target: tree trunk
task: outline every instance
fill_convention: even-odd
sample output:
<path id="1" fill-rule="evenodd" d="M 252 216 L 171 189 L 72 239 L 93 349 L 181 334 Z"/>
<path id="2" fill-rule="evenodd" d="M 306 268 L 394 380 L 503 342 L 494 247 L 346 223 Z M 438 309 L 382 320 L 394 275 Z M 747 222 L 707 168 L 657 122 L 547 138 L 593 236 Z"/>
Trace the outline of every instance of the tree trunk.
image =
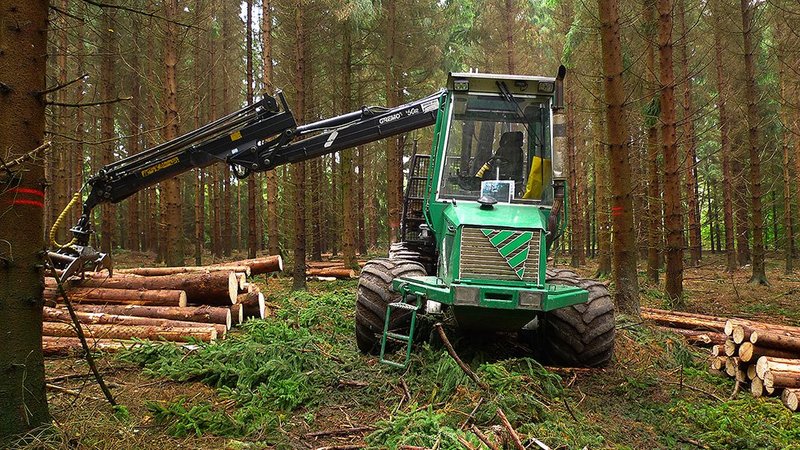
<path id="1" fill-rule="evenodd" d="M 637 255 L 632 215 L 631 180 L 631 166 L 628 149 L 627 123 L 624 106 L 626 95 L 622 78 L 623 66 L 620 36 L 619 6 L 617 0 L 598 0 L 600 14 L 605 96 L 607 106 L 606 119 L 608 134 L 610 161 L 614 168 L 614 175 L 611 179 L 612 196 L 613 256 L 616 307 L 623 312 L 639 317 L 639 293 L 636 267 Z"/>
<path id="2" fill-rule="evenodd" d="M 257 206 L 256 183 L 257 185 L 256 174 L 249 175 L 247 181 L 248 215 L 248 258 L 255 258 L 258 248 L 258 223 L 256 214 Z M 252 18 L 253 0 L 247 0 L 246 10 L 246 79 L 247 85 L 246 89 L 248 105 L 252 104 L 254 100 L 253 85 L 254 81 L 253 64 L 253 31 Z"/>
<path id="3" fill-rule="evenodd" d="M 104 101 L 112 100 L 116 91 L 115 69 L 116 41 L 116 26 L 114 18 L 115 10 L 110 8 L 102 9 L 101 42 L 99 50 L 101 54 L 100 63 L 100 76 L 101 96 Z M 105 102 L 100 106 L 101 114 L 101 138 L 102 144 L 100 164 L 105 166 L 112 163 L 115 144 L 114 119 L 114 102 Z M 113 244 L 113 231 L 115 208 L 111 203 L 106 202 L 101 204 L 100 247 L 102 252 L 110 254 Z"/>
<path id="4" fill-rule="evenodd" d="M 278 217 L 278 180 L 276 170 L 271 170 L 266 173 L 267 193 L 267 228 L 268 252 L 272 255 L 280 255 L 280 227 L 280 223 Z M 264 65 L 263 72 L 263 82 L 265 89 L 269 94 L 274 92 L 272 56 L 272 11 L 271 0 L 264 0 L 263 4 L 261 29 L 262 31 L 262 57 Z"/>
<path id="5" fill-rule="evenodd" d="M 165 68 L 164 99 L 165 109 L 163 139 L 168 141 L 177 137 L 179 124 L 177 90 L 177 25 L 173 22 L 177 18 L 178 10 L 177 0 L 165 0 L 164 7 L 164 14 L 168 21 L 165 25 L 166 29 L 164 40 L 164 64 Z M 165 245 L 164 262 L 170 266 L 184 266 L 181 236 L 182 232 L 181 190 L 180 178 L 175 177 L 162 183 L 164 204 L 165 232 Z"/>
<path id="6" fill-rule="evenodd" d="M 204 273 L 218 271 L 224 271 L 240 273 L 244 273 L 248 276 L 252 274 L 250 267 L 245 265 L 223 265 L 217 266 L 214 265 L 210 266 L 197 266 L 175 267 L 147 267 L 128 269 L 119 269 L 114 271 L 115 276 L 122 274 L 129 274 L 141 276 L 159 276 L 186 273 Z"/>
<path id="7" fill-rule="evenodd" d="M 714 45 L 717 89 L 718 93 L 717 108 L 719 113 L 720 145 L 722 168 L 723 219 L 725 239 L 726 265 L 726 271 L 733 273 L 737 268 L 737 256 L 735 246 L 735 235 L 733 209 L 733 174 L 731 164 L 731 145 L 729 136 L 730 122 L 727 112 L 727 101 L 729 94 L 724 67 L 725 57 L 723 53 L 724 39 L 722 25 L 722 12 L 718 0 L 713 0 L 711 4 L 714 27 Z"/>
<path id="8" fill-rule="evenodd" d="M 789 52 L 786 43 L 788 35 L 785 22 L 779 19 L 776 28 L 776 36 L 778 44 L 778 53 L 780 96 L 780 116 L 784 129 L 782 133 L 782 170 L 783 192 L 783 223 L 785 239 L 783 241 L 785 265 L 784 270 L 786 274 L 791 274 L 793 270 L 793 243 L 794 239 L 793 226 L 792 191 L 792 180 L 790 172 L 791 156 L 791 106 L 792 98 L 790 94 L 789 82 L 786 67 Z"/>
<path id="9" fill-rule="evenodd" d="M 232 14 L 230 8 L 231 2 L 223 1 L 221 12 L 222 31 L 221 35 L 222 49 L 221 63 L 222 67 L 222 107 L 225 114 L 233 110 L 230 95 L 230 77 L 227 69 L 232 66 L 230 44 L 231 40 L 231 16 L 235 14 L 238 19 L 239 11 L 237 7 Z M 232 201 L 231 171 L 229 165 L 224 164 L 221 171 L 222 175 L 221 194 L 222 209 L 221 224 L 221 243 L 223 256 L 229 257 L 232 253 L 233 238 Z"/>
<path id="10" fill-rule="evenodd" d="M 401 209 L 401 197 L 402 181 L 397 165 L 402 156 L 402 152 L 398 145 L 398 138 L 392 137 L 386 140 L 386 197 L 388 221 L 388 244 L 396 243 L 399 237 Z M 385 55 L 386 59 L 385 70 L 386 93 L 387 107 L 393 107 L 399 104 L 398 88 L 399 84 L 399 74 L 400 68 L 397 60 L 398 54 L 396 46 L 397 38 L 397 19 L 396 2 L 384 2 L 385 31 L 386 35 L 385 48 Z"/>
<path id="11" fill-rule="evenodd" d="M 137 154 L 140 149 L 140 127 L 141 89 L 139 71 L 141 68 L 139 61 L 139 55 L 134 52 L 131 56 L 131 65 L 133 69 L 131 76 L 131 94 L 133 98 L 131 102 L 130 111 L 128 149 L 128 156 Z M 127 246 L 128 250 L 137 251 L 141 250 L 141 235 L 139 213 L 139 193 L 135 193 L 126 200 L 127 212 L 127 221 L 128 233 Z"/>
<path id="12" fill-rule="evenodd" d="M 608 162 L 608 153 L 606 145 L 605 122 L 602 109 L 604 104 L 598 95 L 592 126 L 594 144 L 595 180 L 596 192 L 595 196 L 596 202 L 596 212 L 598 251 L 598 267 L 595 277 L 600 278 L 607 278 L 611 273 L 611 236 L 610 197 Z M 598 91 L 602 87 L 598 86 Z"/>
<path id="13" fill-rule="evenodd" d="M 682 208 L 680 190 L 680 163 L 677 152 L 675 124 L 676 122 L 674 88 L 675 81 L 673 70 L 672 12 L 673 4 L 672 0 L 658 0 L 658 10 L 659 14 L 658 35 L 661 92 L 660 103 L 662 141 L 665 172 L 664 189 L 665 221 L 667 233 L 666 252 L 667 258 L 665 291 L 670 300 L 676 304 L 682 304 L 683 260 L 683 241 Z"/>
<path id="14" fill-rule="evenodd" d="M 514 41 L 514 35 L 516 19 L 515 4 L 515 0 L 504 0 L 505 4 L 504 11 L 505 40 L 504 38 L 506 49 L 506 68 L 508 74 L 515 74 L 516 67 L 514 55 L 515 50 Z"/>
<path id="15" fill-rule="evenodd" d="M 355 176 L 353 169 L 353 149 L 347 149 L 342 152 L 340 168 L 341 172 L 342 202 L 342 244 L 343 262 L 346 267 L 354 268 L 358 265 L 355 256 L 356 228 L 356 198 L 353 183 Z M 342 87 L 343 91 L 342 100 L 342 112 L 346 113 L 352 110 L 352 25 L 348 22 L 343 25 L 343 48 Z"/>
<path id="16" fill-rule="evenodd" d="M 762 211 L 759 130 L 760 115 L 757 103 L 758 99 L 758 88 L 756 80 L 754 54 L 755 48 L 753 42 L 753 15 L 756 6 L 750 4 L 750 0 L 740 0 L 741 9 L 744 50 L 745 78 L 745 96 L 747 103 L 746 123 L 748 124 L 748 143 L 750 164 L 749 181 L 749 189 L 751 197 L 751 225 L 753 241 L 752 264 L 752 274 L 750 282 L 761 285 L 767 285 L 764 260 L 763 217 Z"/>
<path id="17" fill-rule="evenodd" d="M 684 86 L 683 107 L 684 113 L 683 122 L 684 130 L 683 141 L 685 161 L 685 185 L 688 213 L 690 266 L 697 266 L 702 256 L 702 248 L 699 205 L 697 194 L 696 143 L 694 117 L 695 113 L 692 96 L 692 76 L 690 72 L 689 51 L 689 32 L 686 26 L 686 0 L 679 0 L 678 7 L 678 15 L 681 29 L 680 62 Z"/>
<path id="18" fill-rule="evenodd" d="M 294 197 L 294 234 L 293 257 L 294 261 L 293 270 L 293 290 L 305 289 L 306 226 L 305 215 L 305 162 L 300 162 L 292 165 L 291 175 Z M 295 34 L 296 42 L 294 54 L 295 64 L 294 82 L 296 91 L 296 98 L 295 115 L 298 123 L 305 123 L 305 82 L 306 36 L 303 0 L 295 0 L 294 9 Z"/>
<path id="19" fill-rule="evenodd" d="M 12 175 L 4 171 L 0 175 L 0 232 L 5 248 L 0 247 L 0 304 L 0 321 L 4 328 L 4 338 L 0 350 L 0 419 L 0 447 L 14 436 L 50 423 L 45 388 L 41 332 L 42 314 L 41 287 L 43 238 L 44 169 L 39 161 L 23 163 Z M 48 1 L 11 1 L 4 2 L 2 9 L 3 20 L 0 32 L 0 147 L 4 159 L 11 160 L 43 144 L 45 120 L 44 104 L 35 93 L 45 90 L 46 69 Z"/>
<path id="20" fill-rule="evenodd" d="M 653 285 L 658 286 L 659 282 L 659 272 L 661 264 L 662 209 L 663 205 L 660 188 L 660 179 L 661 167 L 659 163 L 659 158 L 657 129 L 659 104 L 657 99 L 658 91 L 657 87 L 655 57 L 654 32 L 656 25 L 653 14 L 655 7 L 653 0 L 644 0 L 644 25 L 648 31 L 646 38 L 646 74 L 648 86 L 648 95 L 650 99 L 645 120 L 647 132 L 646 145 L 647 149 L 648 171 L 648 239 L 647 264 L 647 278 Z"/>

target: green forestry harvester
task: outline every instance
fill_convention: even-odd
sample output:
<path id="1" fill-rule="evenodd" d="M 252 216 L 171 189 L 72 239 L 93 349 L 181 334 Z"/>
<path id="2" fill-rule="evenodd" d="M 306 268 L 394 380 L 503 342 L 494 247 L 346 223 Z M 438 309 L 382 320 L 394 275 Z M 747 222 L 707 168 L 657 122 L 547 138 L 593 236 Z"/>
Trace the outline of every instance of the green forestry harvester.
<path id="1" fill-rule="evenodd" d="M 418 314 L 428 314 L 466 330 L 518 331 L 527 328 L 534 344 L 556 363 L 591 367 L 608 363 L 614 347 L 614 306 L 604 284 L 579 278 L 571 271 L 547 270 L 547 257 L 566 225 L 566 190 L 564 161 L 567 148 L 562 86 L 565 70 L 561 67 L 556 78 L 451 72 L 446 90 L 395 108 L 364 107 L 358 111 L 304 125 L 297 125 L 282 93 L 271 96 L 173 140 L 108 165 L 88 181 L 90 188 L 71 242 L 48 254 L 65 278 L 89 268 L 111 267 L 109 257 L 89 247 L 92 208 L 103 202 L 118 202 L 142 189 L 192 169 L 222 162 L 229 164 L 237 177 L 324 155 L 424 127 L 435 125 L 431 155 L 415 154 L 410 158 L 399 241 L 391 246 L 388 257 L 369 261 L 364 267 L 359 280 L 355 325 L 358 348 L 365 353 L 379 353 L 382 361 L 403 367 L 408 364 Z M 405 358 L 399 362 L 387 359 L 386 352 L 400 343 L 405 347 Z"/>

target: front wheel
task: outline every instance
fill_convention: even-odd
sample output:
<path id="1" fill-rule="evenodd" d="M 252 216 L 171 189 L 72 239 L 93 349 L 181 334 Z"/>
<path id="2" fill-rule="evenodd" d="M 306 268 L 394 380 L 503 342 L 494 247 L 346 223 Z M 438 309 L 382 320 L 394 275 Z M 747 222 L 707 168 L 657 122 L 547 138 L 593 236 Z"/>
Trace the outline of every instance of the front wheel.
<path id="1" fill-rule="evenodd" d="M 615 334 L 614 304 L 606 286 L 595 280 L 579 278 L 574 272 L 567 270 L 548 270 L 547 275 L 547 283 L 579 287 L 589 292 L 588 302 L 562 308 L 545 313 L 540 331 L 542 333 L 540 342 L 544 343 L 547 354 L 555 363 L 567 366 L 584 367 L 595 367 L 607 365 L 613 354 Z"/>
<path id="2" fill-rule="evenodd" d="M 358 284 L 355 320 L 356 341 L 359 349 L 362 353 L 375 354 L 379 352 L 388 304 L 401 301 L 402 295 L 392 290 L 392 282 L 395 278 L 403 276 L 423 276 L 427 274 L 421 264 L 412 261 L 380 258 L 368 261 L 362 269 Z M 411 311 L 397 309 L 392 311 L 389 331 L 406 335 L 410 327 Z"/>

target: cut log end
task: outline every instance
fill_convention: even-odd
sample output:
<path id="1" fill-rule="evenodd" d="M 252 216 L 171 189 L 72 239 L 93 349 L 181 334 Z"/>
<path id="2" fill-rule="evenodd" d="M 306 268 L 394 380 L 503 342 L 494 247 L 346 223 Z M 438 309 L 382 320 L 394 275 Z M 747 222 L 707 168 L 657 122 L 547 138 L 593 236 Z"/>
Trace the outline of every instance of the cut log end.
<path id="1" fill-rule="evenodd" d="M 187 295 L 185 291 L 180 291 L 179 302 L 179 306 L 182 307 L 186 307 L 187 305 Z"/>
<path id="2" fill-rule="evenodd" d="M 782 403 L 790 410 L 794 412 L 798 411 L 800 408 L 800 389 L 784 389 L 781 396 Z"/>
<path id="3" fill-rule="evenodd" d="M 228 279 L 228 291 L 231 304 L 235 304 L 239 289 L 239 280 L 235 272 L 230 272 Z"/>
<path id="4" fill-rule="evenodd" d="M 737 346 L 732 339 L 729 339 L 725 341 L 724 346 L 725 355 L 729 357 L 734 357 L 737 353 Z"/>
<path id="5" fill-rule="evenodd" d="M 764 390 L 763 381 L 757 377 L 751 380 L 750 389 L 751 393 L 753 397 L 758 398 L 764 396 Z"/>
<path id="6" fill-rule="evenodd" d="M 263 319 L 266 317 L 266 304 L 264 294 L 259 292 L 258 295 L 258 302 L 259 306 L 260 318 Z"/>
<path id="7" fill-rule="evenodd" d="M 735 344 L 741 344 L 749 337 L 748 330 L 742 325 L 735 325 L 732 330 L 731 336 Z"/>

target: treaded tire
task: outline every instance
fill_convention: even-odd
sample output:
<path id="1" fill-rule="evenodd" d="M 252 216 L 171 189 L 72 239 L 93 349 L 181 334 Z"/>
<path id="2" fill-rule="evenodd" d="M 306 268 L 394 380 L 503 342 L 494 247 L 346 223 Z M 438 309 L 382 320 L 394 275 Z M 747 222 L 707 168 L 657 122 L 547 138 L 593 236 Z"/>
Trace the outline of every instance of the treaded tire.
<path id="1" fill-rule="evenodd" d="M 543 322 L 541 340 L 545 346 L 547 354 L 554 363 L 566 366 L 581 367 L 595 367 L 607 365 L 613 354 L 615 334 L 614 304 L 606 286 L 595 280 L 581 278 L 570 270 L 547 270 L 547 283 L 581 287 L 589 292 L 589 302 L 558 309 L 545 313 Z"/>
<path id="2" fill-rule="evenodd" d="M 396 260 L 402 259 L 416 262 L 422 265 L 425 269 L 427 273 L 434 273 L 436 268 L 437 260 L 436 252 L 434 247 L 414 242 L 398 242 L 391 244 L 389 252 L 389 259 Z"/>
<path id="3" fill-rule="evenodd" d="M 420 264 L 409 260 L 380 258 L 368 261 L 362 269 L 359 278 L 355 316 L 355 326 L 357 346 L 361 352 L 372 354 L 379 352 L 386 314 L 386 308 L 389 303 L 401 301 L 401 295 L 392 290 L 392 280 L 401 276 L 426 276 L 425 268 Z M 398 310 L 393 310 L 389 327 L 389 331 L 407 334 L 410 324 L 410 311 Z"/>

